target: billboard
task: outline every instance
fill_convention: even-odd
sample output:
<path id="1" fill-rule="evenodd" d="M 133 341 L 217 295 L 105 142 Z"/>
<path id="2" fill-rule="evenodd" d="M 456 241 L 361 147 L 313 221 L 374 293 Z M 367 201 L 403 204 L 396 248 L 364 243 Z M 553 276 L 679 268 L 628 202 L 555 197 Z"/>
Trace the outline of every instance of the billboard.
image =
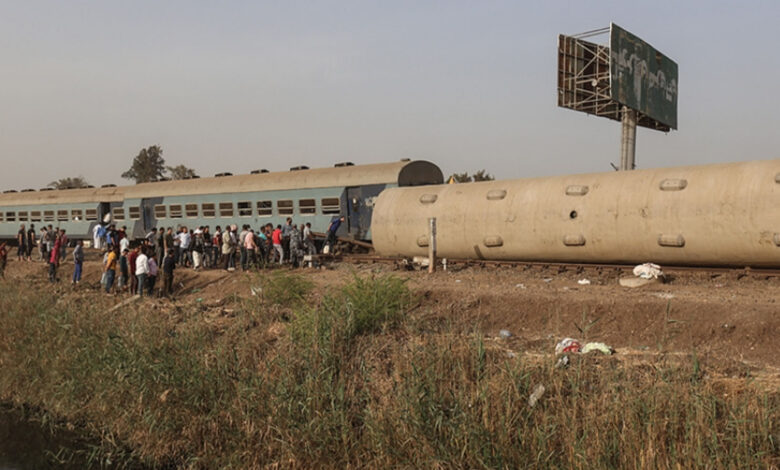
<path id="1" fill-rule="evenodd" d="M 633 109 L 645 116 L 673 129 L 677 129 L 678 65 L 673 61 L 636 36 L 612 23 L 610 27 L 610 89 L 612 100 Z"/>

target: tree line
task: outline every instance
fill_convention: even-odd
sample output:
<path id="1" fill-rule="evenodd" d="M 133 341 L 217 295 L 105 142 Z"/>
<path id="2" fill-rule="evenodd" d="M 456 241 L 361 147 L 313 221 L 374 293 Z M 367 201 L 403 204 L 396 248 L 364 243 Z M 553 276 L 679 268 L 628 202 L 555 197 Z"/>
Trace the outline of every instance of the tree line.
<path id="1" fill-rule="evenodd" d="M 173 180 L 189 179 L 198 177 L 195 170 L 184 165 L 170 166 L 166 165 L 163 155 L 163 149 L 158 145 L 153 145 L 149 147 L 141 149 L 128 170 L 122 173 L 122 178 L 134 180 L 136 184 L 159 181 L 168 179 Z M 451 183 L 460 183 L 486 181 L 495 180 L 494 176 L 482 169 L 471 174 L 467 172 L 452 174 L 447 180 Z M 55 189 L 69 189 L 86 188 L 90 185 L 83 176 L 63 178 L 49 183 L 48 187 Z"/>

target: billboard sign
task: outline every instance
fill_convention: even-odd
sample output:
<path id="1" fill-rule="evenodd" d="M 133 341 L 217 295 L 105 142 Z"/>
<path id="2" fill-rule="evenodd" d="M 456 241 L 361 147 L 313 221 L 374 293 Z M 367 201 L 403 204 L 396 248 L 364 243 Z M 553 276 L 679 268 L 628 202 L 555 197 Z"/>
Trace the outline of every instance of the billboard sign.
<path id="1" fill-rule="evenodd" d="M 677 129 L 678 65 L 673 61 L 636 36 L 612 23 L 610 27 L 610 58 L 609 62 L 610 72 L 610 92 L 612 100 L 637 111 L 648 118 L 672 129 Z"/>

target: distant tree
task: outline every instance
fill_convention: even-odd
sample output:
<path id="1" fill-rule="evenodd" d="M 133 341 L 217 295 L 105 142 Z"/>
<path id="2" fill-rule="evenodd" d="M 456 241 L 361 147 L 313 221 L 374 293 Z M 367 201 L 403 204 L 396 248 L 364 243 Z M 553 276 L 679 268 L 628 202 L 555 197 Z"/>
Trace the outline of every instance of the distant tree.
<path id="1" fill-rule="evenodd" d="M 134 158 L 132 165 L 126 172 L 122 173 L 122 178 L 130 179 L 134 179 L 136 184 L 154 181 L 164 177 L 166 169 L 165 162 L 162 156 L 163 151 L 159 146 L 155 145 L 141 150 L 138 155 Z"/>
<path id="2" fill-rule="evenodd" d="M 486 172 L 487 171 L 483 169 L 478 171 L 473 174 L 472 179 L 474 182 L 487 181 L 491 181 L 495 180 L 494 176 L 491 175 Z"/>
<path id="3" fill-rule="evenodd" d="M 171 166 L 167 166 L 166 169 L 169 173 L 172 180 L 176 180 L 187 179 L 197 177 L 197 175 L 194 169 L 189 168 L 182 164 L 173 167 Z"/>
<path id="4" fill-rule="evenodd" d="M 47 186 L 58 190 L 67 189 L 85 188 L 90 185 L 84 178 L 83 176 L 79 176 L 75 177 L 69 177 L 60 179 L 52 182 Z"/>
<path id="5" fill-rule="evenodd" d="M 450 176 L 450 179 L 454 179 L 458 183 L 476 182 L 485 181 L 491 181 L 495 179 L 494 177 L 486 172 L 487 171 L 483 169 L 478 171 L 471 175 L 467 172 L 461 173 L 455 173 Z"/>
<path id="6" fill-rule="evenodd" d="M 472 181 L 470 176 L 469 176 L 468 172 L 463 172 L 465 173 L 455 173 L 451 175 L 450 179 L 454 179 L 456 183 L 461 183 L 470 182 Z"/>

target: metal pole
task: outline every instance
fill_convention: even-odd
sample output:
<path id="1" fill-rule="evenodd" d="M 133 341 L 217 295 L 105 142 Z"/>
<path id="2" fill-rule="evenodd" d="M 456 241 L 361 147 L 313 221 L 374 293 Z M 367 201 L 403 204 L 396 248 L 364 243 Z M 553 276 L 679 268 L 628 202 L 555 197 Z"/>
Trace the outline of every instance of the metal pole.
<path id="1" fill-rule="evenodd" d="M 428 257 L 429 261 L 428 272 L 431 273 L 435 272 L 436 256 L 436 218 L 429 218 L 429 245 Z"/>
<path id="2" fill-rule="evenodd" d="M 637 118 L 637 112 L 623 105 L 622 113 L 621 158 L 619 170 L 622 171 L 629 170 L 633 170 L 635 166 L 636 134 Z"/>

